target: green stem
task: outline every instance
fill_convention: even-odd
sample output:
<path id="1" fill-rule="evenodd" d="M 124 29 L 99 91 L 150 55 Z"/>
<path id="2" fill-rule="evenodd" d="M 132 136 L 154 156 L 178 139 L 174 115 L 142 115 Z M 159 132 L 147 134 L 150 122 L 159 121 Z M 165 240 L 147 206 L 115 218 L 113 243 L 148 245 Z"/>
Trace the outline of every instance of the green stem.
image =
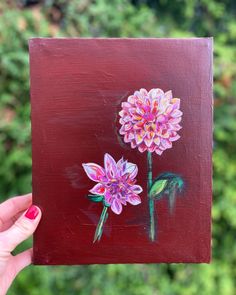
<path id="1" fill-rule="evenodd" d="M 97 241 L 100 241 L 103 231 L 104 226 L 108 216 L 107 209 L 109 208 L 106 206 L 104 206 L 98 223 L 96 229 L 94 236 L 93 244 L 94 243 Z"/>
<path id="2" fill-rule="evenodd" d="M 155 229 L 155 211 L 154 200 L 148 195 L 149 209 L 150 219 L 149 238 L 150 236 L 151 241 L 154 241 L 155 239 L 155 234 L 156 236 Z M 148 177 L 147 188 L 148 194 L 149 194 L 150 189 L 152 185 L 152 156 L 151 152 L 147 152 L 148 173 Z"/>

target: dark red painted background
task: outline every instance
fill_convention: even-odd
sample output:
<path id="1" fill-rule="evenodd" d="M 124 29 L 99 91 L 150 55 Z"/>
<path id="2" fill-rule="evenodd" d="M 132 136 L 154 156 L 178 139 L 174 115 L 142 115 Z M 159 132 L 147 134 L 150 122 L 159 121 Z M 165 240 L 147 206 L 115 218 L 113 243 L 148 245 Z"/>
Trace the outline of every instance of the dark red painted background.
<path id="1" fill-rule="evenodd" d="M 34 264 L 41 264 L 133 263 L 170 262 L 210 262 L 211 216 L 211 159 L 212 137 L 212 39 L 65 39 L 43 39 L 37 38 L 30 40 L 30 61 L 31 83 L 33 168 L 33 195 L 34 203 L 40 206 L 43 212 L 43 217 L 34 237 Z M 173 215 L 169 214 L 166 199 L 156 203 L 158 216 L 158 242 L 151 243 L 148 238 L 148 210 L 146 188 L 146 155 L 132 149 L 122 141 L 118 134 L 118 114 L 121 102 L 136 90 L 143 88 L 147 89 L 156 88 L 173 91 L 174 96 L 181 98 L 181 109 L 184 113 L 182 122 L 181 139 L 174 143 L 173 148 L 164 152 L 162 156 L 153 156 L 153 175 L 168 171 L 181 174 L 186 183 L 185 194 L 177 200 Z M 141 195 L 142 204 L 137 206 L 127 205 L 119 216 L 110 211 L 101 242 L 92 244 L 95 228 L 103 205 L 90 202 L 86 197 L 88 191 L 94 184 L 86 175 L 81 166 L 85 162 L 93 162 L 103 165 L 103 156 L 107 151 L 118 161 L 122 156 L 139 166 L 138 183 L 145 189 Z"/>

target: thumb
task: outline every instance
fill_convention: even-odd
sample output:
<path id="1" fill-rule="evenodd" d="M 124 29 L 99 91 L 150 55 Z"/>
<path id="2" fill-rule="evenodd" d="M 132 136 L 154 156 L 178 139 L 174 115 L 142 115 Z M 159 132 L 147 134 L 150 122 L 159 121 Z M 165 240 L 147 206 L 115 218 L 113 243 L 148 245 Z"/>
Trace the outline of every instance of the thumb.
<path id="1" fill-rule="evenodd" d="M 34 205 L 32 205 L 11 227 L 7 230 L 1 233 L 7 249 L 10 252 L 14 250 L 18 244 L 30 237 L 36 229 L 39 222 L 42 214 L 40 208 Z"/>

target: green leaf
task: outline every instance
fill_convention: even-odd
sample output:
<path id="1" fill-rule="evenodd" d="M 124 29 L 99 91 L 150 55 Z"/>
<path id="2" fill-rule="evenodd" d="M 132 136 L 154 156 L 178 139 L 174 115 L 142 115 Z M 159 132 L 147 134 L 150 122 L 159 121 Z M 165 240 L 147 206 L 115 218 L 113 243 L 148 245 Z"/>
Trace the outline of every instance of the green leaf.
<path id="1" fill-rule="evenodd" d="M 157 199 L 166 198 L 168 201 L 170 214 L 171 212 L 172 214 L 175 206 L 176 198 L 178 197 L 178 193 L 182 192 L 182 191 L 184 187 L 184 182 L 181 176 L 177 174 L 169 172 L 165 172 L 161 174 L 155 179 L 153 186 L 157 184 L 156 194 L 152 195 L 150 193 L 150 197 L 153 198 Z M 153 188 L 152 186 L 150 192 Z"/>
<path id="2" fill-rule="evenodd" d="M 99 195 L 89 195 L 87 196 L 90 201 L 95 202 L 99 202 L 103 201 L 104 197 L 105 196 Z"/>
<path id="3" fill-rule="evenodd" d="M 156 180 L 152 185 L 149 192 L 149 197 L 152 198 L 157 198 L 162 195 L 161 194 L 165 188 L 167 184 L 168 180 L 164 179 L 160 179 L 162 180 Z"/>

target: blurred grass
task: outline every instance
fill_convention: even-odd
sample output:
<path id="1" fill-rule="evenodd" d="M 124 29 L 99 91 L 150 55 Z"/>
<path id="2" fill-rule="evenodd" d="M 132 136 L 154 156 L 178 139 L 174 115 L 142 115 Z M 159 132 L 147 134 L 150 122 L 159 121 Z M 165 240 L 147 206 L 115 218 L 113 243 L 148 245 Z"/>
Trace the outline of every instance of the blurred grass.
<path id="1" fill-rule="evenodd" d="M 1 1 L 0 6 L 0 158 L 0 195 L 2 200 L 10 196 L 31 191 L 31 162 L 29 85 L 28 50 L 28 39 L 34 36 L 48 37 L 63 36 L 134 37 L 186 37 L 199 36 L 203 37 L 214 36 L 214 90 L 215 112 L 214 145 L 214 196 L 213 219 L 213 263 L 209 265 L 126 265 L 55 267 L 30 267 L 23 271 L 14 282 L 9 294 L 49 295 L 53 294 L 112 295 L 120 294 L 171 295 L 175 294 L 188 295 L 194 294 L 209 295 L 217 294 L 236 295 L 236 245 L 235 241 L 236 219 L 236 58 L 235 50 L 236 46 L 236 2 L 232 0 L 219 1 L 215 0 L 173 0 L 135 0 L 131 1 L 121 0 L 74 0 L 70 1 L 62 0 L 28 1 Z"/>

